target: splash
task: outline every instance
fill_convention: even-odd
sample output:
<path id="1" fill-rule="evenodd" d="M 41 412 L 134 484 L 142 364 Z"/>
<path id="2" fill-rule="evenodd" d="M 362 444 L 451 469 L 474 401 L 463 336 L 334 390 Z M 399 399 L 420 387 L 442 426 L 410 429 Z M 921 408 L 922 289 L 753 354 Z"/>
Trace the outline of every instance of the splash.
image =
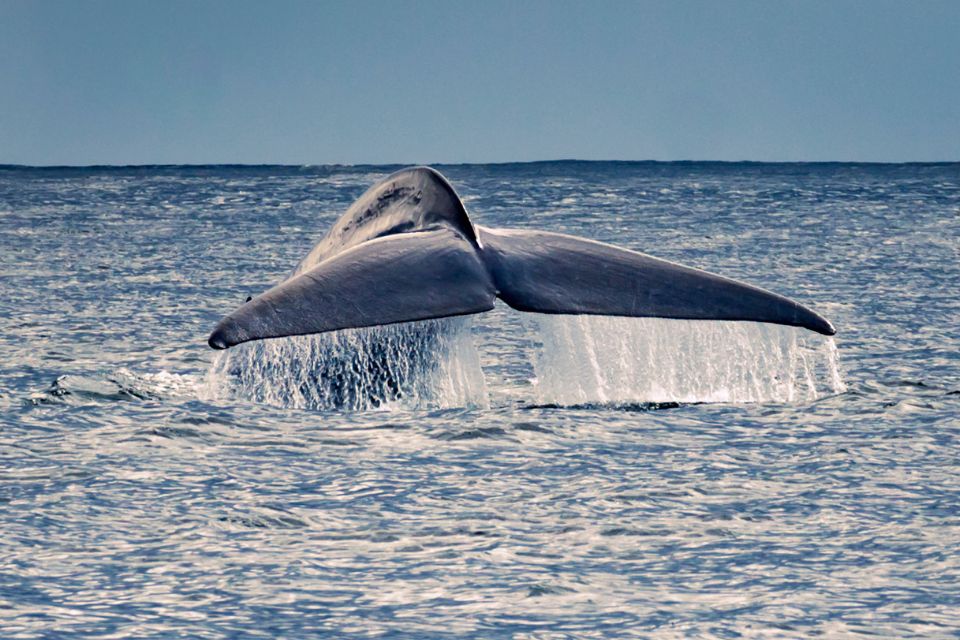
<path id="1" fill-rule="evenodd" d="M 361 410 L 400 406 L 406 408 L 439 408 L 476 405 L 487 406 L 486 387 L 472 335 L 470 318 L 449 318 L 258 341 L 242 344 L 217 355 L 208 378 L 207 393 L 213 396 L 234 395 L 262 403 L 294 408 Z"/>
<path id="2" fill-rule="evenodd" d="M 745 322 L 713 322 L 614 317 L 534 315 L 530 317 L 543 343 L 534 362 L 536 401 L 548 404 L 612 404 L 676 402 L 726 402 L 733 403 L 810 401 L 824 394 L 842 392 L 845 388 L 840 374 L 838 353 L 833 340 L 796 328 Z"/>
<path id="3" fill-rule="evenodd" d="M 533 346 L 534 401 L 544 404 L 571 405 L 586 404 L 804 402 L 844 390 L 835 341 L 801 329 L 748 322 L 714 322 L 584 316 L 523 315 L 541 346 Z M 408 408 L 488 407 L 487 386 L 474 342 L 472 317 L 433 320 L 252 342 L 218 353 L 208 376 L 203 397 L 240 397 L 264 404 L 294 408 L 356 410 Z"/>

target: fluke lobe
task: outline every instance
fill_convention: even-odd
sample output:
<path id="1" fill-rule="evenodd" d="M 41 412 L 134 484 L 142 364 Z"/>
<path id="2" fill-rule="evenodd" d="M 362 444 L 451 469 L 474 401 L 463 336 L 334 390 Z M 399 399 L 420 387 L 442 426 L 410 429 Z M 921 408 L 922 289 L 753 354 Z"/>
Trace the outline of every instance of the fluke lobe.
<path id="1" fill-rule="evenodd" d="M 342 216 L 286 280 L 236 309 L 217 324 L 208 341 L 214 349 L 224 349 L 248 341 L 477 313 L 491 310 L 497 297 L 515 309 L 526 312 L 762 322 L 802 327 L 828 336 L 836 333 L 830 322 L 813 311 L 785 297 L 734 280 L 595 241 L 550 232 L 483 228 L 472 223 L 456 191 L 440 173 L 425 166 L 398 171 L 369 189 Z"/>

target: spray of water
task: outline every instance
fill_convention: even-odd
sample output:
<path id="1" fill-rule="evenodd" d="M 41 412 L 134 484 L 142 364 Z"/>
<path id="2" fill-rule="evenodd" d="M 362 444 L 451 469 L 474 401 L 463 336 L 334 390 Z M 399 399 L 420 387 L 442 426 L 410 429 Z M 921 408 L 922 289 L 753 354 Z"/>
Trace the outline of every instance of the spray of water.
<path id="1" fill-rule="evenodd" d="M 471 331 L 471 318 L 448 318 L 311 335 L 256 341 L 221 352 L 214 361 L 207 385 L 209 394 L 215 396 L 236 396 L 267 404 L 297 408 L 362 410 L 398 406 L 413 408 L 487 405 L 487 391 Z"/>
<path id="2" fill-rule="evenodd" d="M 835 342 L 804 330 L 768 324 L 529 314 L 530 333 L 540 341 L 532 360 L 534 399 L 537 403 L 562 405 L 685 402 L 785 402 L 808 401 L 844 390 Z M 471 317 L 434 320 L 253 342 L 222 352 L 215 359 L 205 388 L 207 397 L 240 397 L 262 403 L 295 408 L 361 410 L 395 407 L 436 408 L 488 405 L 487 388 L 474 340 Z"/>
<path id="3" fill-rule="evenodd" d="M 614 404 L 676 402 L 779 402 L 808 401 L 826 393 L 837 393 L 844 390 L 834 341 L 803 330 L 775 325 L 741 322 L 714 322 L 584 316 L 530 315 L 543 344 L 534 361 L 536 401 L 547 404 Z"/>

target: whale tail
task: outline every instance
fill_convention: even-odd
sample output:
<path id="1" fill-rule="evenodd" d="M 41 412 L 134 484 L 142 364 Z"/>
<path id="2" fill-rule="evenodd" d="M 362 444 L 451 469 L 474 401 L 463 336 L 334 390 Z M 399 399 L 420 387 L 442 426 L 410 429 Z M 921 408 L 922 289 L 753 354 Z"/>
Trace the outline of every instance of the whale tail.
<path id="1" fill-rule="evenodd" d="M 501 299 L 516 310 L 551 314 L 577 314 L 707 320 L 752 321 L 801 327 L 826 335 L 836 334 L 831 323 L 807 307 L 787 298 L 742 282 L 599 242 L 551 232 L 489 229 L 480 227 L 480 235 L 485 259 Z"/>
<path id="2" fill-rule="evenodd" d="M 251 340 L 318 333 L 330 331 L 477 313 L 493 309 L 496 293 L 487 270 L 469 241 L 455 231 L 442 227 L 436 230 L 396 234 L 371 240 L 340 253 L 289 279 L 247 302 L 218 323 L 207 341 L 212 348 L 223 349 Z"/>
<path id="3" fill-rule="evenodd" d="M 686 319 L 755 321 L 802 327 L 828 336 L 836 333 L 829 321 L 795 301 L 747 284 L 603 243 L 550 232 L 479 228 L 479 250 L 459 232 L 446 228 L 384 236 L 343 251 L 254 298 L 220 321 L 209 339 L 209 345 L 220 350 L 246 341 L 477 313 L 493 309 L 495 296 L 520 311 L 554 314 L 579 314 Z"/>
<path id="4" fill-rule="evenodd" d="M 221 350 L 246 341 L 470 314 L 492 309 L 497 296 L 517 310 L 553 314 L 582 314 L 689 319 L 757 321 L 803 327 L 829 336 L 836 332 L 828 321 L 811 310 L 785 297 L 733 280 L 602 243 L 549 232 L 484 229 L 473 224 L 450 182 L 429 166 L 400 170 L 368 189 L 333 226 L 287 280 L 251 300 L 220 321 L 209 338 L 209 345 Z"/>

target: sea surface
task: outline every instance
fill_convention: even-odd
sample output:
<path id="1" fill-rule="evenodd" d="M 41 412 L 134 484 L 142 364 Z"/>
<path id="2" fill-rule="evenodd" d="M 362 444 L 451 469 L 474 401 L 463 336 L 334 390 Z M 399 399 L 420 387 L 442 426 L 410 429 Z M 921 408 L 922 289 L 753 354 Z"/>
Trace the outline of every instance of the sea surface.
<path id="1" fill-rule="evenodd" d="M 266 342 L 215 353 L 205 342 L 217 319 L 285 277 L 352 201 L 394 166 L 0 167 L 0 638 L 620 638 L 960 637 L 960 164 L 552 163 L 438 166 L 457 188 L 475 222 L 484 226 L 546 229 L 593 238 L 738 278 L 794 298 L 829 318 L 839 331 L 833 340 L 803 330 L 755 324 L 522 315 L 504 306 L 477 316 Z"/>

